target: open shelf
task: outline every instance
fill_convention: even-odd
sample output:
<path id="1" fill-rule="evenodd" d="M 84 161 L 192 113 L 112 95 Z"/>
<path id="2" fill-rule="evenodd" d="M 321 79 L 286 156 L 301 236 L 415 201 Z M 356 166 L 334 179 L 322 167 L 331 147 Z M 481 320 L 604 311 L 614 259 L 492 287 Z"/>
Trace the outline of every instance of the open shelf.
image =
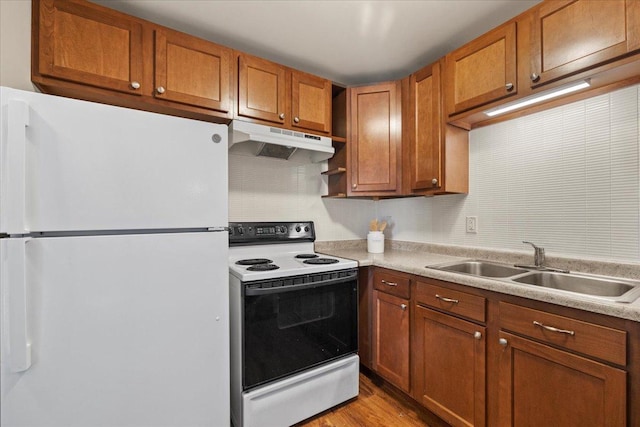
<path id="1" fill-rule="evenodd" d="M 337 168 L 325 171 L 320 174 L 330 176 L 332 175 L 341 174 L 346 172 L 346 168 L 342 167 L 339 167 Z"/>

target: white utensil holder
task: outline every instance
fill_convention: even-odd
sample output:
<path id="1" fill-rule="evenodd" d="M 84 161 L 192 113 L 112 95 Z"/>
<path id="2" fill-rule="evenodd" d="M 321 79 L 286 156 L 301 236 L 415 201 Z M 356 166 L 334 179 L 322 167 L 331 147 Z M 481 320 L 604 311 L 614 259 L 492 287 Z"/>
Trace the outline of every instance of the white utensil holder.
<path id="1" fill-rule="evenodd" d="M 384 235 L 382 231 L 369 231 L 367 238 L 367 249 L 369 253 L 384 253 Z"/>

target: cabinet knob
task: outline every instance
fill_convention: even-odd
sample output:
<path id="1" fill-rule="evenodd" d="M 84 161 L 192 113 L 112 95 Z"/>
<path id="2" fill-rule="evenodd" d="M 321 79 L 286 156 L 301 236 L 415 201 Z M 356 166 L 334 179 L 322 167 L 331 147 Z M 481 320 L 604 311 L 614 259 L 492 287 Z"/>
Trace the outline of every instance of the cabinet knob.
<path id="1" fill-rule="evenodd" d="M 477 330 L 474 334 L 474 338 L 478 340 L 480 340 L 482 337 L 482 333 L 478 331 Z"/>
<path id="2" fill-rule="evenodd" d="M 354 189 L 357 188 L 357 184 L 352 184 L 352 188 Z"/>
<path id="3" fill-rule="evenodd" d="M 158 94 L 163 94 L 165 92 L 165 88 L 161 86 L 158 86 L 156 90 Z"/>
<path id="4" fill-rule="evenodd" d="M 280 119 L 284 119 L 285 118 L 285 114 L 284 113 L 280 113 L 279 116 Z"/>
<path id="5" fill-rule="evenodd" d="M 514 89 L 514 85 L 511 83 L 507 83 L 505 86 L 506 90 L 508 91 L 512 91 Z"/>
<path id="6" fill-rule="evenodd" d="M 407 305 L 405 304 L 401 304 L 400 306 L 403 311 L 405 311 L 407 307 Z"/>
<path id="7" fill-rule="evenodd" d="M 130 84 L 130 87 L 135 90 L 139 89 L 140 87 L 140 83 L 136 81 L 132 81 Z"/>
<path id="8" fill-rule="evenodd" d="M 499 344 L 504 347 L 506 347 L 508 345 L 508 341 L 504 338 L 500 338 L 499 340 Z"/>
<path id="9" fill-rule="evenodd" d="M 433 185 L 437 185 L 438 183 L 438 179 L 436 178 L 434 178 L 431 180 L 432 184 Z"/>
<path id="10" fill-rule="evenodd" d="M 300 119 L 298 117 L 294 117 L 294 121 L 295 123 L 299 123 Z"/>
<path id="11" fill-rule="evenodd" d="M 540 75 L 534 72 L 530 76 L 530 78 L 532 82 L 536 82 L 540 80 Z"/>

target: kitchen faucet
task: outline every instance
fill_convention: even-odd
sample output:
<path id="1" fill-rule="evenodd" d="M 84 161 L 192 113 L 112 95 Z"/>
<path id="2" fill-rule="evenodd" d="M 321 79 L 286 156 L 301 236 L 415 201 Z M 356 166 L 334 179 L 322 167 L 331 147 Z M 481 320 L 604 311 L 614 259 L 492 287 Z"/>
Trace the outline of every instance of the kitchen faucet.
<path id="1" fill-rule="evenodd" d="M 534 249 L 534 265 L 537 267 L 543 267 L 545 260 L 545 252 L 543 247 L 536 246 L 533 242 L 523 241 L 522 243 L 531 245 Z"/>
<path id="2" fill-rule="evenodd" d="M 554 267 L 547 267 L 544 265 L 545 261 L 545 251 L 543 247 L 540 247 L 531 242 L 527 241 L 523 241 L 522 243 L 531 245 L 534 249 L 534 266 L 528 265 L 515 264 L 515 267 L 534 269 L 541 271 L 550 271 L 564 273 L 569 273 L 569 270 L 553 268 Z"/>

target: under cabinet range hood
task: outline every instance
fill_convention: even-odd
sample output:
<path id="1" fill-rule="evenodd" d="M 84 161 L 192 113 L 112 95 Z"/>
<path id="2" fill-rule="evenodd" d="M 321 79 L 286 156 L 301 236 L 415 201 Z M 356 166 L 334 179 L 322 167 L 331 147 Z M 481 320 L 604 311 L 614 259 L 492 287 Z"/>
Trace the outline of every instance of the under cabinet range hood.
<path id="1" fill-rule="evenodd" d="M 229 127 L 229 154 L 237 154 L 268 157 L 295 161 L 300 163 L 309 162 L 315 163 L 331 158 L 335 152 L 330 138 L 253 123 L 234 120 Z"/>

